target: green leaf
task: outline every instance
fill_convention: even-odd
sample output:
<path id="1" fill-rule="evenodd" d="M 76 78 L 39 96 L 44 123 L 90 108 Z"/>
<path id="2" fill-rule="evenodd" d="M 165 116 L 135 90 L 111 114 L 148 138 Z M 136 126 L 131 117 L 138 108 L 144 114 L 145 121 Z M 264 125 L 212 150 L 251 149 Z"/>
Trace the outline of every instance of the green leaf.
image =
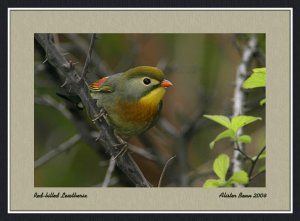
<path id="1" fill-rule="evenodd" d="M 256 68 L 252 70 L 254 74 L 255 73 L 266 73 L 266 68 Z"/>
<path id="2" fill-rule="evenodd" d="M 224 187 L 232 187 L 232 184 L 228 181 L 227 180 L 223 186 Z"/>
<path id="3" fill-rule="evenodd" d="M 258 69 L 253 69 L 253 73 L 252 74 L 243 84 L 243 88 L 249 89 L 254 88 L 261 87 L 265 87 L 266 85 L 266 68 L 256 68 Z"/>
<path id="4" fill-rule="evenodd" d="M 229 183 L 234 184 L 236 183 L 241 184 L 248 184 L 249 180 L 248 174 L 245 171 L 241 170 L 242 171 L 238 171 L 233 174 L 228 181 Z"/>
<path id="5" fill-rule="evenodd" d="M 218 123 L 229 129 L 230 129 L 231 125 L 229 118 L 225 116 L 221 115 L 202 115 L 205 117 Z"/>
<path id="6" fill-rule="evenodd" d="M 215 142 L 216 142 L 224 138 L 228 138 L 227 137 L 234 139 L 235 138 L 235 134 L 231 129 L 227 129 L 229 130 L 226 130 L 222 132 L 218 135 L 217 136 L 209 145 L 211 150 L 212 149 L 213 149 Z"/>
<path id="7" fill-rule="evenodd" d="M 214 161 L 213 165 L 213 169 L 217 176 L 223 181 L 224 181 L 228 170 L 230 161 L 228 156 L 225 154 L 220 154 Z"/>
<path id="8" fill-rule="evenodd" d="M 215 144 L 215 142 L 213 140 L 212 143 L 211 141 L 209 145 L 210 149 L 213 149 Z"/>
<path id="9" fill-rule="evenodd" d="M 209 179 L 208 180 L 207 179 L 203 185 L 203 187 L 208 188 L 216 188 L 223 185 L 222 184 L 220 181 L 221 180 Z"/>
<path id="10" fill-rule="evenodd" d="M 223 126 L 228 128 L 229 130 L 231 125 L 229 118 L 225 116 L 221 115 L 202 115 L 205 117 L 209 119 L 218 123 L 219 124 L 223 125 Z"/>
<path id="11" fill-rule="evenodd" d="M 261 100 L 260 99 L 260 104 L 261 106 L 265 104 L 266 102 L 266 98 L 265 98 Z"/>
<path id="12" fill-rule="evenodd" d="M 238 142 L 245 143 L 250 143 L 252 139 L 251 138 L 249 135 L 242 135 L 238 138 Z"/>
<path id="13" fill-rule="evenodd" d="M 257 120 L 261 120 L 261 118 L 252 116 L 241 115 L 239 116 L 234 116 L 231 121 L 231 129 L 236 133 L 238 130 L 239 129 L 244 126 L 251 123 L 256 121 Z"/>

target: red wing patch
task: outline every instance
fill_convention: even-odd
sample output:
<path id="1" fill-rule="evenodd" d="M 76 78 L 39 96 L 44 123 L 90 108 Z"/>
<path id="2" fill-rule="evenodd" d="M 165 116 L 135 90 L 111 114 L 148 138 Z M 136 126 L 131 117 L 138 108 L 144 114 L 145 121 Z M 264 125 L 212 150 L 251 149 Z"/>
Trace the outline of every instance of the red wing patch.
<path id="1" fill-rule="evenodd" d="M 89 88 L 94 91 L 99 91 L 100 87 L 108 78 L 109 77 L 104 77 L 100 79 L 89 85 Z"/>

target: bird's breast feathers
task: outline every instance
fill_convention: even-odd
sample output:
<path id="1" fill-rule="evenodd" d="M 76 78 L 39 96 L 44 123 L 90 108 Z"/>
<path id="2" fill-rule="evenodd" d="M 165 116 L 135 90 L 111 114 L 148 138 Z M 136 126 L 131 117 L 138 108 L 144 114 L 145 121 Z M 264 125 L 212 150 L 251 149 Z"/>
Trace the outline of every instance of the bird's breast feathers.
<path id="1" fill-rule="evenodd" d="M 146 123 L 153 120 L 155 118 L 158 113 L 160 104 L 163 97 L 165 93 L 165 89 L 161 87 L 160 87 L 153 90 L 149 93 L 141 98 L 139 101 L 135 102 L 130 102 L 122 100 L 118 100 L 119 113 L 122 113 L 122 118 L 127 120 L 128 121 L 137 122 L 141 123 L 144 122 Z"/>

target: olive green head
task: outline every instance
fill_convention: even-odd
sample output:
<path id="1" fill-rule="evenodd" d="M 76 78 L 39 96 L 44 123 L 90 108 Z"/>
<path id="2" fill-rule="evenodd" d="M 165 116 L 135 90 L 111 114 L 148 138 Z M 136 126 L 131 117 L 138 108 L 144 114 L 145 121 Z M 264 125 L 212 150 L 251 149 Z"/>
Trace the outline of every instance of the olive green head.
<path id="1" fill-rule="evenodd" d="M 153 90 L 161 86 L 160 84 L 164 79 L 164 73 L 160 70 L 158 68 L 147 66 L 138 66 L 140 67 L 133 68 L 121 74 L 119 79 L 116 79 L 117 87 L 120 95 L 124 96 L 128 99 L 137 101 L 138 100 L 149 93 Z"/>

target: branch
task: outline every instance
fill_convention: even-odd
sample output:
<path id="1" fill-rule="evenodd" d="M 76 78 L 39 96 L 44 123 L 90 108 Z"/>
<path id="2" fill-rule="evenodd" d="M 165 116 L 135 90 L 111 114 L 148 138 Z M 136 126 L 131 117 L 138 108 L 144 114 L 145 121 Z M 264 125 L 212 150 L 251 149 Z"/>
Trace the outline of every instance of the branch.
<path id="1" fill-rule="evenodd" d="M 234 102 L 233 107 L 233 116 L 243 115 L 244 113 L 243 106 L 244 108 L 245 100 L 245 96 L 244 92 L 242 88 L 242 85 L 244 81 L 248 76 L 248 75 L 247 71 L 250 65 L 250 63 L 254 55 L 257 50 L 257 40 L 255 36 L 251 36 L 251 38 L 249 39 L 247 47 L 244 49 L 241 62 L 237 69 L 236 76 L 234 95 L 233 102 Z M 244 152 L 244 145 L 240 142 L 237 146 L 236 142 L 234 145 L 234 149 L 232 162 L 233 162 L 232 172 L 234 173 L 240 170 L 244 167 L 241 152 Z M 237 132 L 237 136 L 241 135 L 244 131 L 241 129 Z M 243 186 L 239 184 L 235 186 Z"/>
<path id="2" fill-rule="evenodd" d="M 249 180 L 250 183 L 253 179 L 266 172 L 267 171 L 263 170 L 261 171 L 249 178 L 250 182 Z"/>
<path id="3" fill-rule="evenodd" d="M 53 108 L 60 112 L 61 114 L 69 120 L 73 120 L 72 114 L 69 111 L 63 103 L 60 103 L 58 102 L 50 96 L 48 95 L 37 95 L 39 96 L 35 96 L 34 101 L 36 104 L 40 104 L 48 106 Z"/>
<path id="4" fill-rule="evenodd" d="M 244 158 L 248 160 L 252 163 L 254 162 L 250 156 L 249 156 L 241 149 L 240 144 L 240 143 L 236 141 L 236 142 L 233 144 L 237 147 L 233 149 L 237 151 L 242 155 L 243 155 Z"/>
<path id="5" fill-rule="evenodd" d="M 105 62 L 101 62 L 101 59 L 95 52 L 91 58 L 92 65 L 93 64 L 96 68 L 96 72 L 101 72 L 96 74 L 98 74 L 98 77 L 102 77 L 107 75 L 111 73 L 111 72 L 107 66 L 103 63 Z M 85 49 L 89 47 L 89 46 L 87 42 L 76 34 L 66 34 L 65 36 L 72 42 L 77 45 L 76 49 L 82 54 L 86 53 Z M 98 40 L 99 36 L 99 34 L 97 37 Z M 64 47 L 67 48 L 69 47 Z"/>
<path id="6" fill-rule="evenodd" d="M 35 98 L 34 103 L 42 105 L 46 105 L 55 109 L 58 111 L 71 122 L 75 124 L 74 125 L 77 129 L 78 133 L 80 136 L 82 141 L 83 141 L 93 148 L 96 152 L 100 154 L 104 154 L 103 147 L 96 142 L 95 138 L 91 137 L 90 132 L 91 128 L 90 127 L 83 119 L 81 115 L 78 110 L 78 109 L 74 108 L 73 106 L 67 105 L 61 102 L 57 102 L 55 99 L 50 96 L 46 95 L 35 95 Z"/>
<path id="7" fill-rule="evenodd" d="M 134 146 L 136 145 L 129 144 L 128 149 L 134 153 L 145 158 L 150 160 L 155 161 L 157 160 L 157 157 L 144 149 L 140 147 Z"/>
<path id="8" fill-rule="evenodd" d="M 158 183 L 158 187 L 162 187 L 161 186 L 162 179 L 164 175 L 168 165 L 171 161 L 172 160 L 176 157 L 176 155 L 174 156 L 169 159 L 168 160 L 165 165 L 162 172 Z"/>
<path id="9" fill-rule="evenodd" d="M 113 129 L 109 125 L 104 116 L 99 117 L 99 109 L 96 105 L 96 102 L 90 97 L 88 86 L 84 79 L 75 71 L 72 63 L 68 62 L 55 46 L 51 40 L 49 34 L 34 34 L 35 38 L 37 41 L 43 48 L 45 50 L 48 61 L 51 65 L 55 67 L 63 73 L 66 77 L 66 81 L 64 85 L 70 93 L 74 93 L 80 97 L 83 104 L 92 118 L 97 118 L 94 122 L 100 133 L 98 141 L 99 140 L 104 147 L 107 152 L 113 157 L 117 156 L 120 150 L 121 149 L 116 147 L 120 146 L 119 139 L 115 135 Z M 136 186 L 146 187 L 150 187 L 149 182 L 145 178 L 137 165 L 129 154 L 125 153 L 122 157 L 117 157 L 116 160 L 117 165 L 130 179 Z"/>
<path id="10" fill-rule="evenodd" d="M 137 145 L 128 144 L 128 150 L 129 150 L 135 154 L 136 154 L 140 156 L 145 158 L 146 159 L 153 161 L 158 161 L 157 156 L 156 156 L 143 148 L 144 147 L 135 146 Z M 98 133 L 96 131 L 92 131 L 90 134 L 90 136 L 94 138 L 95 143 L 96 142 L 95 139 L 99 138 L 98 137 Z"/>
<path id="11" fill-rule="evenodd" d="M 113 170 L 114 172 L 116 162 L 112 156 L 111 159 L 110 159 L 108 168 L 103 182 L 102 185 L 102 187 L 108 187 L 110 183 L 112 176 Z"/>
<path id="12" fill-rule="evenodd" d="M 248 174 L 249 174 L 249 177 L 251 181 L 254 177 L 258 176 L 256 175 L 252 177 L 252 174 L 254 170 L 256 164 L 259 158 L 264 151 L 265 151 L 266 147 L 267 146 L 264 146 L 256 157 L 252 162 L 252 164 Z"/>
<path id="13" fill-rule="evenodd" d="M 203 124 L 204 120 L 201 118 L 204 113 L 204 109 L 200 110 L 198 110 L 193 114 L 192 118 L 179 129 L 176 129 L 167 119 L 163 118 L 158 122 L 161 129 L 169 134 L 175 141 L 174 148 L 176 152 L 177 157 L 178 167 L 176 170 L 177 180 L 180 186 L 187 186 L 189 181 L 187 176 L 186 175 L 188 172 L 189 168 L 187 160 L 187 148 L 189 140 L 193 137 L 194 134 L 202 128 L 205 124 Z"/>
<path id="14" fill-rule="evenodd" d="M 81 137 L 79 134 L 76 134 L 65 142 L 61 144 L 56 148 L 50 151 L 44 155 L 34 162 L 34 168 L 37 168 L 43 165 L 49 161 L 50 160 L 62 153 L 68 150 L 73 147 L 76 143 L 80 141 Z"/>
<path id="15" fill-rule="evenodd" d="M 88 54 L 86 58 L 86 59 L 83 69 L 82 74 L 82 78 L 86 79 L 84 78 L 86 78 L 86 74 L 88 69 L 89 63 L 90 65 L 91 57 L 92 53 L 95 40 L 96 36 L 96 35 L 94 32 L 92 35 L 90 44 Z"/>

